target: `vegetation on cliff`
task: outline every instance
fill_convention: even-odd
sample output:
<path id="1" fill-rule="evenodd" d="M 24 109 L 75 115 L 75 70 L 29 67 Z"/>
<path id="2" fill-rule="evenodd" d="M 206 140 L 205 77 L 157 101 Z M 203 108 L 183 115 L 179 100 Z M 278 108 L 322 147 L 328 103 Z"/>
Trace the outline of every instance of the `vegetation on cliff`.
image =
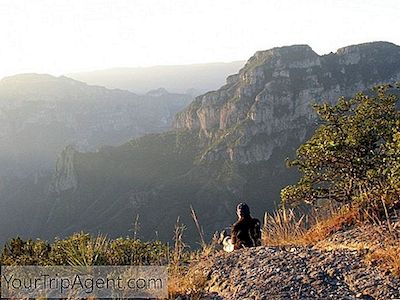
<path id="1" fill-rule="evenodd" d="M 342 98 L 334 105 L 323 104 L 315 106 L 321 121 L 320 125 L 313 136 L 297 150 L 297 158 L 288 162 L 289 166 L 297 166 L 303 176 L 296 185 L 289 186 L 283 189 L 281 196 L 284 203 L 304 202 L 315 205 L 324 200 L 330 200 L 345 204 L 353 202 L 363 202 L 375 206 L 383 203 L 387 205 L 398 205 L 400 193 L 400 113 L 396 106 L 399 102 L 396 95 L 387 93 L 389 86 L 381 86 L 375 88 L 376 95 L 370 96 L 360 93 L 350 99 Z"/>

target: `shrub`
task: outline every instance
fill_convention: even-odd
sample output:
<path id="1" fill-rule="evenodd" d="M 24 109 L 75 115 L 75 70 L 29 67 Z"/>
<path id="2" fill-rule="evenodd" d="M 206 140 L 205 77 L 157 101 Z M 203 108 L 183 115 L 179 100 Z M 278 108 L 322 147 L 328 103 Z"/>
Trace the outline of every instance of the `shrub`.
<path id="1" fill-rule="evenodd" d="M 93 237 L 86 233 L 77 233 L 65 239 L 56 239 L 52 244 L 39 240 L 34 241 L 30 240 L 24 241 L 19 238 L 13 239 L 6 243 L 1 256 L 1 263 L 5 265 L 76 265 L 80 266 L 93 265 L 164 265 L 168 264 L 171 250 L 168 245 L 159 241 L 142 242 L 141 240 L 126 238 L 120 238 L 113 240 L 109 240 L 106 236 L 100 235 Z"/>
<path id="2" fill-rule="evenodd" d="M 391 87 L 386 85 L 374 88 L 375 95 L 371 97 L 359 92 L 353 99 L 340 98 L 337 104 L 333 105 L 326 104 L 314 106 L 322 123 L 311 138 L 298 149 L 296 159 L 288 161 L 288 165 L 297 167 L 302 175 L 301 179 L 297 184 L 284 188 L 281 193 L 281 197 L 284 204 L 292 204 L 307 203 L 316 206 L 320 200 L 331 200 L 341 204 L 361 203 L 365 206 L 373 206 L 381 210 L 385 206 L 389 208 L 398 204 L 400 192 L 400 113 L 396 106 L 399 99 L 393 94 L 388 94 L 387 90 Z"/>
<path id="3" fill-rule="evenodd" d="M 39 240 L 35 241 L 31 240 L 24 241 L 18 237 L 11 240 L 5 245 L 1 255 L 0 262 L 4 265 L 46 265 L 51 261 L 49 260 L 50 246 L 46 242 Z"/>

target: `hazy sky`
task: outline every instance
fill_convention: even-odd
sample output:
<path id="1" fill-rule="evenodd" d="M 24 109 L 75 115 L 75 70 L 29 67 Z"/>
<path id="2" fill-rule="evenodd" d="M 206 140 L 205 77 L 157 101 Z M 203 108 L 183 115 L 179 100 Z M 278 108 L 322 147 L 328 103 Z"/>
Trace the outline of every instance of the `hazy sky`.
<path id="1" fill-rule="evenodd" d="M 400 44 L 400 0 L 278 0 L 93 0 L 0 0 L 0 76 L 24 72 L 36 72 L 58 74 L 76 71 L 90 70 L 114 67 L 124 67 L 240 60 L 249 58 L 255 51 L 278 46 L 300 43 L 308 43 L 318 54 L 324 54 L 349 44 L 378 40 L 385 40 Z"/>

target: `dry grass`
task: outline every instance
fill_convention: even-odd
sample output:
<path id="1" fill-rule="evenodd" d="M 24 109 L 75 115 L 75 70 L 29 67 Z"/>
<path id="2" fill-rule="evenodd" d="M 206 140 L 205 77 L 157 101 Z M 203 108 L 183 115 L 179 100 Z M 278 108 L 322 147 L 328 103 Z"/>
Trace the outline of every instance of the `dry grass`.
<path id="1" fill-rule="evenodd" d="M 171 270 L 180 268 L 181 264 L 184 260 L 185 252 L 185 250 L 187 247 L 183 240 L 183 236 L 186 229 L 185 225 L 181 224 L 180 221 L 179 216 L 178 218 L 175 226 L 174 235 L 174 248 L 170 257 L 169 266 Z"/>
<path id="2" fill-rule="evenodd" d="M 282 209 L 272 213 L 274 214 L 265 213 L 264 218 L 263 237 L 263 241 L 265 245 L 274 246 L 278 246 L 298 244 L 301 241 L 307 230 L 306 225 L 306 216 L 304 215 L 298 216 L 293 209 Z"/>
<path id="3" fill-rule="evenodd" d="M 391 246 L 377 249 L 367 254 L 365 258 L 367 262 L 375 264 L 384 269 L 391 271 L 395 276 L 400 277 L 400 245 L 399 247 L 400 240 L 397 240 L 397 246 Z"/>
<path id="4" fill-rule="evenodd" d="M 365 261 L 368 263 L 373 264 L 384 270 L 388 270 L 396 276 L 400 278 L 400 238 L 395 229 L 390 221 L 389 215 L 387 211 L 385 212 L 386 220 L 379 219 L 377 212 L 373 213 L 355 208 L 351 208 L 343 211 L 321 222 L 317 223 L 308 230 L 302 239 L 307 244 L 314 244 L 327 238 L 332 234 L 338 231 L 354 225 L 362 226 L 368 224 L 373 226 L 360 227 L 362 233 L 365 229 L 365 240 L 357 241 L 350 241 L 344 245 L 321 244 L 329 248 L 336 245 L 336 248 L 345 248 L 361 250 L 366 250 Z"/>
<path id="5" fill-rule="evenodd" d="M 314 210 L 308 214 L 298 214 L 292 209 L 281 209 L 271 214 L 266 213 L 264 218 L 263 237 L 264 244 L 270 246 L 305 245 L 309 245 L 314 244 L 324 239 L 333 233 L 355 223 L 358 217 L 358 210 L 346 208 L 339 210 L 330 207 L 326 209 L 318 211 Z"/>
<path id="6" fill-rule="evenodd" d="M 306 232 L 302 238 L 304 244 L 314 244 L 325 239 L 337 231 L 345 229 L 350 227 L 356 224 L 360 219 L 360 213 L 358 208 L 353 207 L 351 208 L 345 207 L 332 214 L 328 217 L 321 220 L 317 218 L 315 222 L 311 228 Z"/>
<path id="7" fill-rule="evenodd" d="M 400 236 L 389 220 L 389 213 L 385 211 L 386 219 L 382 219 L 378 212 L 365 211 L 356 207 L 344 207 L 338 210 L 336 209 L 330 209 L 318 212 L 314 211 L 307 215 L 303 214 L 297 214 L 293 209 L 281 209 L 272 214 L 266 213 L 264 218 L 263 239 L 265 245 L 272 246 L 294 246 L 317 245 L 322 249 L 333 249 L 346 248 L 354 250 L 364 250 L 368 251 L 365 257 L 367 263 L 374 264 L 400 277 Z M 334 242 L 323 242 L 330 236 L 338 231 L 350 229 L 357 225 L 362 227 L 358 229 L 365 238 L 360 240 L 349 241 L 344 244 L 338 244 Z M 372 230 L 375 234 L 370 236 Z M 366 230 L 365 235 L 362 230 Z"/>
<path id="8" fill-rule="evenodd" d="M 379 246 L 372 247 L 365 257 L 365 259 L 368 263 L 375 264 L 384 269 L 391 271 L 395 276 L 400 277 L 400 232 L 399 228 L 400 224 L 399 222 L 393 226 L 388 224 L 388 228 L 384 227 L 377 227 L 377 233 L 381 236 Z"/>
<path id="9" fill-rule="evenodd" d="M 178 296 L 190 296 L 190 299 L 200 299 L 204 292 L 205 286 L 206 288 L 207 278 L 204 274 L 201 269 L 191 268 L 185 268 L 177 272 L 177 270 L 169 276 L 168 283 L 168 290 L 170 298 L 174 299 Z"/>
<path id="10" fill-rule="evenodd" d="M 190 207 L 191 211 L 191 215 L 194 222 L 199 235 L 202 248 L 206 247 L 206 245 L 203 228 L 202 227 L 200 224 L 199 220 L 195 211 L 192 206 Z"/>
<path id="11" fill-rule="evenodd" d="M 198 268 L 198 262 L 210 257 L 215 253 L 217 240 L 216 235 L 209 244 L 205 242 L 204 233 L 201 225 L 195 211 L 191 208 L 192 217 L 199 234 L 201 248 L 197 251 L 186 251 L 187 247 L 183 241 L 183 237 L 186 227 L 179 223 L 179 218 L 175 227 L 174 248 L 171 258 L 172 258 L 169 267 L 169 271 L 168 290 L 170 298 L 175 298 L 178 296 L 186 296 L 191 298 L 189 299 L 201 299 L 204 294 L 205 286 L 206 288 L 207 278 L 204 273 L 202 268 Z"/>

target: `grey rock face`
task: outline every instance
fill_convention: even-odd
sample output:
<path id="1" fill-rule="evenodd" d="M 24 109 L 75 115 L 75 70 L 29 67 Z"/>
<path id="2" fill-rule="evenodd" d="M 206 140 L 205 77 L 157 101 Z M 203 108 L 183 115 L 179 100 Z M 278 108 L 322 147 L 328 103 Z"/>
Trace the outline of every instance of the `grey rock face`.
<path id="1" fill-rule="evenodd" d="M 312 107 L 312 103 L 334 102 L 341 96 L 350 96 L 359 91 L 366 90 L 374 85 L 382 83 L 391 83 L 400 79 L 400 47 L 389 43 L 377 42 L 340 48 L 337 52 L 322 56 L 317 55 L 309 46 L 302 45 L 278 48 L 257 52 L 237 74 L 228 77 L 227 84 L 218 90 L 198 97 L 188 108 L 177 115 L 174 123 L 177 130 L 194 129 L 214 146 L 203 155 L 204 159 L 213 160 L 221 158 L 227 158 L 246 164 L 269 159 L 271 151 L 285 143 L 288 138 L 288 132 L 298 131 L 298 142 L 303 141 L 305 129 L 315 122 L 315 115 Z"/>
<path id="2" fill-rule="evenodd" d="M 368 223 L 355 225 L 341 229 L 315 245 L 305 246 L 262 247 L 238 250 L 232 253 L 218 252 L 194 263 L 191 268 L 192 276 L 205 275 L 208 279 L 205 291 L 227 299 L 398 299 L 400 295 L 400 284 L 398 276 L 392 273 L 388 266 L 369 258 L 373 252 L 392 249 L 396 247 L 400 236 L 400 222 L 397 211 L 390 216 L 391 221 L 380 224 L 374 224 Z"/>
<path id="3" fill-rule="evenodd" d="M 59 156 L 57 161 L 55 170 L 54 179 L 50 188 L 50 192 L 60 193 L 64 191 L 71 190 L 76 191 L 78 183 L 74 168 L 74 155 L 77 151 L 71 146 L 67 146 Z"/>
<path id="4" fill-rule="evenodd" d="M 221 254 L 198 266 L 209 279 L 206 290 L 217 294 L 225 299 L 373 299 L 396 299 L 400 297 L 399 280 L 389 273 L 382 271 L 376 266 L 369 265 L 365 262 L 361 253 L 344 249 L 331 251 L 316 250 L 311 248 L 299 247 L 288 248 L 258 247 L 260 248 L 247 249 L 227 254 Z"/>

